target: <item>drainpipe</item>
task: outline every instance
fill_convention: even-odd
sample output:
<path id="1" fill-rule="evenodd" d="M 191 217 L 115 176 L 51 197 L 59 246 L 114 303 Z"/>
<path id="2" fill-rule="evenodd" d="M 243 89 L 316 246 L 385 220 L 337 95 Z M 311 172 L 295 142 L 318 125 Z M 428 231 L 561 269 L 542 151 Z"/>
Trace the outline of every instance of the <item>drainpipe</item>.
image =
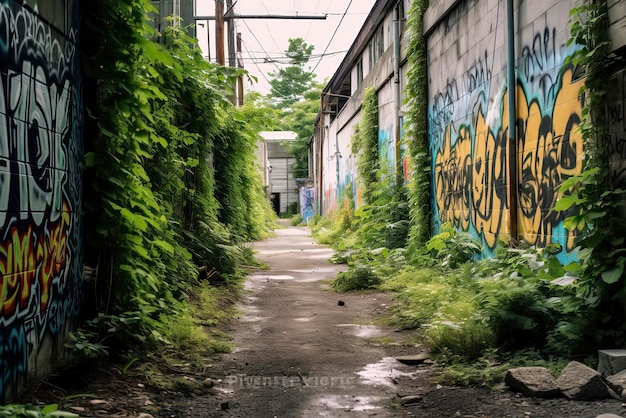
<path id="1" fill-rule="evenodd" d="M 338 132 L 335 132 L 335 148 L 336 170 L 336 205 L 340 204 L 339 203 L 340 193 L 340 164 L 339 160 L 341 156 L 339 149 L 339 145 Z"/>
<path id="2" fill-rule="evenodd" d="M 518 198 L 517 161 L 516 126 L 516 86 L 515 63 L 515 38 L 514 15 L 514 7 L 513 0 L 507 0 L 507 48 L 508 52 L 507 61 L 507 78 L 508 100 L 508 124 L 509 128 L 508 143 L 508 159 L 510 169 L 509 173 L 510 179 L 509 193 L 510 199 L 509 213 L 510 223 L 510 234 L 516 241 L 518 236 L 517 226 Z"/>
<path id="3" fill-rule="evenodd" d="M 402 168 L 400 152 L 400 112 L 401 106 L 400 99 L 401 95 L 400 86 L 400 52 L 399 7 L 397 3 L 394 10 L 393 33 L 393 49 L 394 71 L 394 103 L 395 139 L 395 146 L 394 150 L 395 154 L 395 167 L 396 179 L 399 180 L 402 175 Z"/>

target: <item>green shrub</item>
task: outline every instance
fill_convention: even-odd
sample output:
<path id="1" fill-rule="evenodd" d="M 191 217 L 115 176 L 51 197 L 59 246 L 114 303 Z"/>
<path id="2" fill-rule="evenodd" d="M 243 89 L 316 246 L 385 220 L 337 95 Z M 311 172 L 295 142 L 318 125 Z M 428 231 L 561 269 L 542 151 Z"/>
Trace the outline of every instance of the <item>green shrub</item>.
<path id="1" fill-rule="evenodd" d="M 454 269 L 465 263 L 474 259 L 481 253 L 481 246 L 468 232 L 457 231 L 449 222 L 441 225 L 440 229 L 440 233 L 430 238 L 426 244 L 424 253 L 428 254 L 444 267 L 448 267 Z"/>
<path id="2" fill-rule="evenodd" d="M 333 284 L 334 290 L 341 292 L 346 292 L 354 290 L 371 289 L 377 288 L 382 282 L 380 278 L 373 271 L 369 266 L 358 266 L 347 271 L 339 273 Z"/>

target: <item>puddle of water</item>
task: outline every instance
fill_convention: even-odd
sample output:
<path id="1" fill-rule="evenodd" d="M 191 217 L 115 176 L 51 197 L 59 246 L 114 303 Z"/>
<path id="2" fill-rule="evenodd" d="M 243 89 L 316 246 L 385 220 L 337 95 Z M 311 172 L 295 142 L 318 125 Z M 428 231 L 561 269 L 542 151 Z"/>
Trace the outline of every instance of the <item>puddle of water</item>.
<path id="1" fill-rule="evenodd" d="M 294 276 L 290 275 L 284 275 L 278 274 L 274 275 L 270 274 L 253 274 L 247 277 L 251 278 L 249 279 L 258 280 L 291 280 L 295 278 Z"/>
<path id="2" fill-rule="evenodd" d="M 384 398 L 377 396 L 370 396 L 328 395 L 317 399 L 316 403 L 320 406 L 332 409 L 340 409 L 346 411 L 365 411 L 379 409 L 382 407 L 375 405 L 376 402 L 380 402 Z M 323 416 L 321 412 L 319 416 Z"/>
<path id="3" fill-rule="evenodd" d="M 342 327 L 353 327 L 353 334 L 358 337 L 363 338 L 372 338 L 384 335 L 384 332 L 377 327 L 372 325 L 343 324 L 339 324 L 335 326 Z"/>
<path id="4" fill-rule="evenodd" d="M 246 280 L 244 283 L 244 290 L 249 292 L 263 289 L 264 288 L 263 284 L 257 281 L 251 280 Z"/>
<path id="5" fill-rule="evenodd" d="M 331 254 L 331 255 L 335 252 L 326 248 L 316 249 L 317 248 L 307 249 L 290 248 L 288 249 L 266 249 L 268 250 L 261 249 L 257 249 L 256 252 L 259 255 L 276 255 L 294 253 L 306 254 L 315 253 Z"/>
<path id="6" fill-rule="evenodd" d="M 362 370 L 356 373 L 362 379 L 363 383 L 378 386 L 394 386 L 393 379 L 400 377 L 408 377 L 412 378 L 419 373 L 423 372 L 404 365 L 399 362 L 392 357 L 386 357 L 377 363 L 375 363 L 366 365 Z"/>
<path id="7" fill-rule="evenodd" d="M 328 267 L 322 268 L 316 267 L 318 268 L 310 269 L 296 269 L 290 270 L 288 271 L 299 273 L 334 273 L 339 269 L 335 267 Z"/>
<path id="8" fill-rule="evenodd" d="M 331 252 L 326 253 L 317 255 L 308 255 L 300 258 L 320 260 L 324 260 L 326 261 L 333 255 L 334 254 Z"/>

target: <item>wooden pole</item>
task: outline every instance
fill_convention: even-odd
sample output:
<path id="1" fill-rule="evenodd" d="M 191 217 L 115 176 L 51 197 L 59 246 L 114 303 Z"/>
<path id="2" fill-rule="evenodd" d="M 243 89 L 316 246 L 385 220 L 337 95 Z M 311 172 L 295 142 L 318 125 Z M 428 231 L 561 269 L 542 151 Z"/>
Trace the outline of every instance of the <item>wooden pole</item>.
<path id="1" fill-rule="evenodd" d="M 243 106 L 244 102 L 244 93 L 243 78 L 240 74 L 237 81 L 237 98 L 238 106 Z M 240 68 L 244 68 L 243 64 L 242 55 L 242 38 L 241 33 L 237 33 L 237 54 L 239 58 L 238 67 Z"/>
<path id="2" fill-rule="evenodd" d="M 218 64 L 224 66 L 225 64 L 224 37 L 224 0 L 216 0 L 216 9 L 215 13 L 216 19 L 216 59 Z"/>
<path id="3" fill-rule="evenodd" d="M 235 52 L 235 37 L 234 18 L 228 18 L 228 51 L 228 58 L 230 67 L 236 67 Z M 232 14 L 233 0 L 226 0 L 226 14 Z"/>

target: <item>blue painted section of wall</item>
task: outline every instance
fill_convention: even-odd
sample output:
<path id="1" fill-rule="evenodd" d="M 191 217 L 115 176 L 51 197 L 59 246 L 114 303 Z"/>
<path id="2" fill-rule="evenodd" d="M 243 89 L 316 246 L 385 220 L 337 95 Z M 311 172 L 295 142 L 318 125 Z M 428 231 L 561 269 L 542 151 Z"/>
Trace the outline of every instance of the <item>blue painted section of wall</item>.
<path id="1" fill-rule="evenodd" d="M 302 219 L 304 222 L 308 222 L 314 215 L 315 190 L 314 188 L 302 187 L 300 190 L 300 203 Z"/>

